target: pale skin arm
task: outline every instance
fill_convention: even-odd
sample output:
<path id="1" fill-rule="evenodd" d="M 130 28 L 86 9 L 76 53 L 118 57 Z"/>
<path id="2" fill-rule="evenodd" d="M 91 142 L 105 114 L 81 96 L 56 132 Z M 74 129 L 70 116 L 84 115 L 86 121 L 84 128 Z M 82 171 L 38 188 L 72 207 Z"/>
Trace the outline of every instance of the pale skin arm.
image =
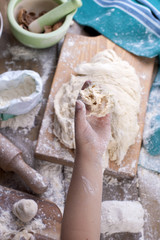
<path id="1" fill-rule="evenodd" d="M 100 220 L 101 212 L 102 190 L 102 180 L 103 176 L 102 167 L 102 157 L 105 150 L 108 144 L 110 137 L 110 116 L 108 115 L 102 118 L 90 117 L 86 117 L 86 109 L 84 104 L 79 100 L 76 102 L 75 125 L 76 147 L 76 154 L 75 161 L 72 178 L 67 198 L 62 225 L 61 236 L 61 240 L 100 240 Z"/>

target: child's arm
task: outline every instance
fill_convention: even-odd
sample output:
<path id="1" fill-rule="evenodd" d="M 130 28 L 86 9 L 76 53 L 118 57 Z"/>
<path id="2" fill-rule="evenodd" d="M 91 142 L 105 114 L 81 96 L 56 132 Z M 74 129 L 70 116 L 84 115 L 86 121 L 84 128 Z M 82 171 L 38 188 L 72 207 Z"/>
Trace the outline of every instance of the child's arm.
<path id="1" fill-rule="evenodd" d="M 110 136 L 110 116 L 108 115 L 102 118 L 90 117 L 86 117 L 86 110 L 85 106 L 82 102 L 78 100 L 76 104 L 75 123 L 76 147 L 76 155 L 73 173 L 65 208 L 62 226 L 61 236 L 61 240 L 100 240 L 100 221 L 101 211 L 102 189 L 102 179 L 103 175 L 102 170 L 102 157 L 105 150 L 108 144 Z"/>

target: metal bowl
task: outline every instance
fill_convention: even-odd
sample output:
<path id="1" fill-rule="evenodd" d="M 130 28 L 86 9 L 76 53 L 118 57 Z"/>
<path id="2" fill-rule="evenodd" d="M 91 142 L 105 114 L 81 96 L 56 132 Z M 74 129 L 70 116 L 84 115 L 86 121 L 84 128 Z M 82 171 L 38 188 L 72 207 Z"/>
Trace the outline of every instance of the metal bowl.
<path id="1" fill-rule="evenodd" d="M 0 37 L 1 37 L 3 29 L 3 20 L 1 12 L 0 13 Z"/>

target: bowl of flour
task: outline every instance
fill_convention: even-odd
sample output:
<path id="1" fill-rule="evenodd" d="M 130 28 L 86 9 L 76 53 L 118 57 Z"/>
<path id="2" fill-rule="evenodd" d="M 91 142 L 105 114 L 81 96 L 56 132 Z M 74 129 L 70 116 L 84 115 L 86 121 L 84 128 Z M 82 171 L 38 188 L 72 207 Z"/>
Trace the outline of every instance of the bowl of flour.
<path id="1" fill-rule="evenodd" d="M 42 97 L 42 81 L 38 73 L 35 72 L 30 70 L 21 70 L 17 71 L 9 71 L 2 74 L 0 74 L 0 115 L 3 121 L 6 117 L 7 115 L 7 118 L 27 113 L 30 111 L 41 101 Z"/>

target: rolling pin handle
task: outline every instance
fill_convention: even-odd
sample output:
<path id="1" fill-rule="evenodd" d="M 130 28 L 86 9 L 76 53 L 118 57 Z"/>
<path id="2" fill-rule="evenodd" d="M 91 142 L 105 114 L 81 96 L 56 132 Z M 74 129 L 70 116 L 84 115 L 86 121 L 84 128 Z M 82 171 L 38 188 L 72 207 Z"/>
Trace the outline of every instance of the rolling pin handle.
<path id="1" fill-rule="evenodd" d="M 9 169 L 19 175 L 30 188 L 34 193 L 41 194 L 45 192 L 47 188 L 47 184 L 45 182 L 43 178 L 37 171 L 33 169 L 28 165 L 25 163 L 23 159 L 21 154 L 19 154 L 13 159 L 14 163 L 13 165 L 13 163 L 9 165 L 8 166 Z"/>

